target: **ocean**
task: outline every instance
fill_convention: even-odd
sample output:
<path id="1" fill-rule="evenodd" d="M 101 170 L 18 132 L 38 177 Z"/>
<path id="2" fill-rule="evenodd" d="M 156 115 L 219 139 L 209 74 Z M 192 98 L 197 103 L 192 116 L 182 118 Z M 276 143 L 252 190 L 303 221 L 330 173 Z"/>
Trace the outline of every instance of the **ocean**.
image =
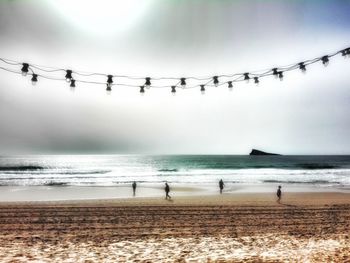
<path id="1" fill-rule="evenodd" d="M 240 184 L 254 184 L 258 185 L 275 183 L 280 184 L 308 184 L 318 187 L 332 187 L 350 189 L 350 156 L 268 156 L 224 155 L 160 155 L 156 156 L 146 155 L 37 155 L 35 156 L 0 156 L 0 186 L 7 186 L 94 186 L 110 186 L 128 184 L 132 182 L 156 184 L 166 182 L 184 184 L 215 184 L 222 178 L 225 183 Z"/>

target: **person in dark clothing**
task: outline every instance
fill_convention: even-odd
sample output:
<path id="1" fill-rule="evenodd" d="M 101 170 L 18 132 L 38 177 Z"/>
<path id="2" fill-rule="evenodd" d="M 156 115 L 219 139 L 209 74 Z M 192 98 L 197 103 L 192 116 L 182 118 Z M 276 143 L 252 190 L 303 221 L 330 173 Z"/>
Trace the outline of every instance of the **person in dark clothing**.
<path id="1" fill-rule="evenodd" d="M 166 182 L 165 184 L 165 191 L 166 195 L 165 199 L 169 199 L 167 198 L 171 199 L 170 194 L 169 196 L 170 188 L 169 186 Z"/>
<path id="2" fill-rule="evenodd" d="M 220 193 L 221 195 L 224 188 L 224 184 L 225 185 L 222 179 L 220 179 L 219 183 Z"/>
<path id="3" fill-rule="evenodd" d="M 281 186 L 278 186 L 278 189 L 276 195 L 277 193 L 277 199 L 278 197 L 277 201 L 279 204 L 282 196 Z"/>
<path id="4" fill-rule="evenodd" d="M 133 192 L 133 196 L 137 195 L 136 194 L 136 189 L 137 185 L 135 181 L 132 183 Z"/>

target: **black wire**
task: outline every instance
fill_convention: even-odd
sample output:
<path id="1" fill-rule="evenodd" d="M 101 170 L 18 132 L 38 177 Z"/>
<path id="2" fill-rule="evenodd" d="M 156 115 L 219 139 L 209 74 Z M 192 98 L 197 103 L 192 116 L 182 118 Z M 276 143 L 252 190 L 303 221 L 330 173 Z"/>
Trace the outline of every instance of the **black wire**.
<path id="1" fill-rule="evenodd" d="M 22 74 L 22 73 L 11 69 L 3 68 L 5 67 L 0 67 L 0 69 L 4 70 L 5 71 L 18 74 Z"/>
<path id="2" fill-rule="evenodd" d="M 52 69 L 50 70 L 41 68 L 33 64 L 30 64 L 30 67 L 37 69 L 40 71 L 47 72 L 49 73 L 62 71 L 64 72 L 67 70 L 61 69 Z"/>
<path id="3" fill-rule="evenodd" d="M 0 58 L 0 60 L 7 64 L 14 65 L 22 65 L 22 63 L 16 62 L 2 58 Z"/>
<path id="4" fill-rule="evenodd" d="M 241 73 L 216 75 L 218 78 L 233 79 L 228 81 L 219 82 L 218 86 L 226 85 L 229 81 L 236 82 L 240 82 L 245 80 L 244 75 L 248 73 L 250 77 L 256 77 L 261 78 L 273 75 L 273 69 L 266 69 L 264 70 Z M 303 63 L 305 67 L 314 64 L 322 60 L 322 58 L 326 56 L 330 58 L 342 53 L 345 50 L 349 50 L 349 47 L 327 55 L 284 66 L 274 67 L 281 72 L 287 72 L 301 68 L 299 63 Z M 34 75 L 34 69 L 47 73 L 66 72 L 67 69 L 42 66 L 34 64 L 29 64 L 30 75 Z M 184 78 L 187 80 L 202 81 L 207 82 L 204 84 L 186 85 L 185 89 L 197 88 L 202 85 L 209 86 L 215 86 L 210 84 L 213 80 L 213 76 L 207 77 L 199 77 L 192 76 Z M 151 85 L 152 88 L 170 88 L 173 86 L 177 87 L 181 84 L 180 78 L 172 77 L 151 77 L 151 80 L 159 81 L 162 80 L 177 80 L 176 85 Z M 77 71 L 72 71 L 73 76 L 75 75 L 84 77 L 99 76 L 108 77 L 109 74 Z M 116 78 L 125 78 L 131 80 L 145 80 L 147 77 L 142 77 L 122 75 L 111 75 Z M 76 82 L 106 85 L 106 82 L 94 81 L 73 78 Z M 0 58 L 0 61 L 12 66 L 22 65 L 23 63 L 3 58 Z M 61 81 L 65 80 L 64 78 L 60 78 L 49 76 L 42 74 L 37 74 L 37 76 L 45 79 Z M 124 83 L 114 83 L 113 86 L 141 87 L 139 85 Z M 3 67 L 0 67 L 2 70 L 17 74 L 21 74 L 21 72 L 11 69 Z"/>

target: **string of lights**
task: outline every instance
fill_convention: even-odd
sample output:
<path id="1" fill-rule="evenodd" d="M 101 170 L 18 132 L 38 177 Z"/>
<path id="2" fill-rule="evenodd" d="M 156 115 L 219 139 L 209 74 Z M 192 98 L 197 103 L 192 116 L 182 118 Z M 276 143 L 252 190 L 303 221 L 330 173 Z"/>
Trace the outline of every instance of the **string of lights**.
<path id="1" fill-rule="evenodd" d="M 285 66 L 274 67 L 269 69 L 252 71 L 240 73 L 216 75 L 203 77 L 191 76 L 177 78 L 175 77 L 145 77 L 121 75 L 109 74 L 94 72 L 88 72 L 52 67 L 42 66 L 35 64 L 24 62 L 20 62 L 4 58 L 0 58 L 0 70 L 25 76 L 31 76 L 31 81 L 34 86 L 40 78 L 49 80 L 60 81 L 66 81 L 73 90 L 78 83 L 105 85 L 107 93 L 112 91 L 113 86 L 138 87 L 141 94 L 145 93 L 146 89 L 155 88 L 166 88 L 170 89 L 171 93 L 175 94 L 177 88 L 189 89 L 198 88 L 203 94 L 207 87 L 217 87 L 225 85 L 230 89 L 234 88 L 234 83 L 245 81 L 246 82 L 252 81 L 256 84 L 259 84 L 262 78 L 272 76 L 282 81 L 287 71 L 299 70 L 305 74 L 308 66 L 320 62 L 326 67 L 329 63 L 331 58 L 338 55 L 345 57 L 350 57 L 350 47 L 349 47 L 336 52 Z M 91 80 L 92 77 L 104 78 L 106 81 L 96 80 Z M 165 81 L 171 84 L 161 85 L 154 85 Z M 193 81 L 197 83 L 189 85 L 187 84 Z"/>

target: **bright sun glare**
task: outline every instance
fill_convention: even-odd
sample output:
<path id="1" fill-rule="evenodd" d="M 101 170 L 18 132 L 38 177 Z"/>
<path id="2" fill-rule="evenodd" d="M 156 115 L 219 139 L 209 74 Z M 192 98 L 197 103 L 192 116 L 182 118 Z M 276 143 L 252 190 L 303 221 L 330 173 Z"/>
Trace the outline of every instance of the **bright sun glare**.
<path id="1" fill-rule="evenodd" d="M 66 19 L 81 30 L 94 34 L 103 35 L 117 33 L 130 29 L 136 22 L 140 20 L 143 15 L 151 5 L 152 0 L 57 0 L 53 1 L 49 1 L 60 14 Z"/>

